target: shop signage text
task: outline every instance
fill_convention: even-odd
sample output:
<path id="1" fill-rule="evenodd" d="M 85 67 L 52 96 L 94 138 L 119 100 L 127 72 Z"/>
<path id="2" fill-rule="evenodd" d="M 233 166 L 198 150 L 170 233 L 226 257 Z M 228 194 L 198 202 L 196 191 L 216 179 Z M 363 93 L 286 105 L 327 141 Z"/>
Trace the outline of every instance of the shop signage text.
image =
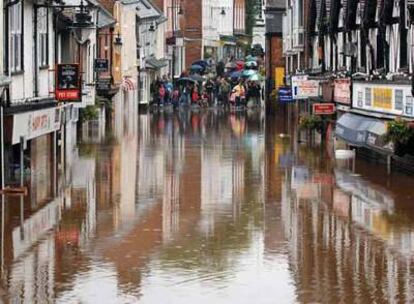
<path id="1" fill-rule="evenodd" d="M 369 111 L 377 112 L 401 116 L 410 117 L 410 118 L 414 117 L 413 104 L 413 99 L 411 91 L 411 86 L 407 84 L 384 84 L 362 83 L 357 83 L 353 82 L 352 99 L 352 104 L 353 108 L 361 109 Z"/>
<path id="2" fill-rule="evenodd" d="M 61 123 L 61 108 L 52 108 L 50 109 L 41 110 L 13 115 L 12 145 L 19 144 L 21 135 L 28 140 L 47 134 L 54 131 L 59 130 Z"/>
<path id="3" fill-rule="evenodd" d="M 314 103 L 313 106 L 313 114 L 318 115 L 327 115 L 334 114 L 335 112 L 335 107 L 334 103 Z"/>
<path id="4" fill-rule="evenodd" d="M 279 102 L 290 102 L 294 101 L 292 98 L 292 91 L 290 87 L 280 87 L 278 91 L 278 98 Z"/>
<path id="5" fill-rule="evenodd" d="M 57 101 L 80 101 L 81 97 L 80 81 L 79 64 L 58 64 L 56 71 L 56 89 L 55 93 Z"/>
<path id="6" fill-rule="evenodd" d="M 108 59 L 98 58 L 94 60 L 94 70 L 97 72 L 104 72 L 108 71 L 109 67 L 109 63 Z"/>
<path id="7" fill-rule="evenodd" d="M 308 80 L 308 79 L 307 75 L 301 75 L 299 76 L 292 76 L 292 95 L 293 99 L 306 99 L 312 97 L 318 97 L 319 95 L 319 81 L 313 80 Z"/>
<path id="8" fill-rule="evenodd" d="M 338 103 L 346 104 L 350 104 L 351 102 L 351 81 L 348 77 L 344 79 L 336 79 L 334 82 L 334 101 Z"/>

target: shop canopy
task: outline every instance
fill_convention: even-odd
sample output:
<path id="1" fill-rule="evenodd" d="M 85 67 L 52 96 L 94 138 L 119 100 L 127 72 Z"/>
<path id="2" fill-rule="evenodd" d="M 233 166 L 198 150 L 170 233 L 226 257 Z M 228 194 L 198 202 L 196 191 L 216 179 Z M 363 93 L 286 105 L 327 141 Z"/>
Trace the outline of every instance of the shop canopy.
<path id="1" fill-rule="evenodd" d="M 382 137 L 386 132 L 386 123 L 382 120 L 366 117 L 359 115 L 350 113 L 346 113 L 340 117 L 336 124 L 335 135 L 353 145 L 358 146 L 377 146 L 372 141 L 368 135 L 374 135 L 378 137 Z"/>

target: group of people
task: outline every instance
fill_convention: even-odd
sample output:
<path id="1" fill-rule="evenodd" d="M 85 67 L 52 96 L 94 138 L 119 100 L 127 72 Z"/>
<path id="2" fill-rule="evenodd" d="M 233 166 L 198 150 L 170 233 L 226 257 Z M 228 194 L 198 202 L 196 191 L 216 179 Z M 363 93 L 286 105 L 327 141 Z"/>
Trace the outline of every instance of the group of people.
<path id="1" fill-rule="evenodd" d="M 260 105 L 263 92 L 259 83 L 254 81 L 238 80 L 234 80 L 219 76 L 207 79 L 202 82 L 190 81 L 178 81 L 174 84 L 166 74 L 160 79 L 156 79 L 151 85 L 152 104 L 160 105 L 166 105 L 170 104 L 176 107 L 182 105 L 197 105 L 201 107 L 207 107 L 216 105 L 220 105 L 228 107 L 232 106 L 236 107 L 243 106 L 255 106 Z"/>

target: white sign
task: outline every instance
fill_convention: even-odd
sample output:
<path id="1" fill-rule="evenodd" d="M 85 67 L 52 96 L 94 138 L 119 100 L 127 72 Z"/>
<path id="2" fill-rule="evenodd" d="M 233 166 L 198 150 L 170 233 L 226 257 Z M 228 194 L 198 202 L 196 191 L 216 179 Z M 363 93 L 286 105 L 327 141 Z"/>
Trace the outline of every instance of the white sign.
<path id="1" fill-rule="evenodd" d="M 295 99 L 306 99 L 312 97 L 317 97 L 320 95 L 319 91 L 319 81 L 315 80 L 308 80 L 308 76 L 306 75 L 303 75 L 299 76 L 292 76 L 292 98 Z"/>
<path id="2" fill-rule="evenodd" d="M 351 82 L 350 78 L 347 78 L 343 79 L 336 79 L 334 82 L 334 101 L 340 103 L 346 104 L 350 104 L 351 102 Z"/>
<path id="3" fill-rule="evenodd" d="M 395 84 L 353 83 L 352 102 L 353 108 L 361 109 L 376 112 L 383 113 L 412 118 L 414 117 L 413 100 L 411 92 L 411 85 Z"/>
<path id="4" fill-rule="evenodd" d="M 13 116 L 13 124 L 12 145 L 20 143 L 20 137 L 23 136 L 27 140 L 28 140 L 56 131 L 60 129 L 61 121 L 61 108 L 52 108 L 36 111 L 17 114 Z"/>

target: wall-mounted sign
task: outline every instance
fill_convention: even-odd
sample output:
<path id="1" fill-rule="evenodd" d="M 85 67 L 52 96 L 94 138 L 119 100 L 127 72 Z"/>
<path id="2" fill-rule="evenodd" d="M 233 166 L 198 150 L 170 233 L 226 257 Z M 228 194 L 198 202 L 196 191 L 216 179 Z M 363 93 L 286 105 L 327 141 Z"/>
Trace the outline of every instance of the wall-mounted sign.
<path id="1" fill-rule="evenodd" d="M 346 104 L 350 104 L 351 102 L 351 82 L 350 78 L 346 78 L 342 79 L 336 79 L 334 82 L 334 101 L 338 103 Z"/>
<path id="2" fill-rule="evenodd" d="M 280 87 L 278 90 L 278 101 L 281 102 L 290 102 L 294 101 L 292 97 L 292 89 L 289 87 Z"/>
<path id="3" fill-rule="evenodd" d="M 79 64 L 58 64 L 56 71 L 56 88 L 55 93 L 57 101 L 80 101 L 81 97 L 80 75 L 79 70 Z"/>
<path id="4" fill-rule="evenodd" d="M 109 69 L 109 61 L 108 59 L 98 58 L 94 60 L 94 70 L 97 72 L 107 72 Z"/>
<path id="5" fill-rule="evenodd" d="M 292 95 L 293 99 L 306 99 L 312 97 L 318 97 L 320 94 L 319 85 L 319 81 L 315 80 L 308 80 L 308 79 L 307 75 L 302 75 L 298 76 L 292 76 Z"/>
<path id="6" fill-rule="evenodd" d="M 335 107 L 334 103 L 314 103 L 313 106 L 313 114 L 318 115 L 327 115 L 334 114 L 335 112 Z"/>
<path id="7" fill-rule="evenodd" d="M 96 90 L 99 92 L 108 92 L 110 90 L 111 86 L 111 80 L 109 79 L 98 79 L 96 85 Z"/>
<path id="8" fill-rule="evenodd" d="M 49 133 L 60 129 L 61 121 L 61 108 L 51 108 L 47 109 L 22 113 L 13 115 L 12 145 L 20 143 L 20 137 L 25 137 L 26 141 Z"/>
<path id="9" fill-rule="evenodd" d="M 353 108 L 361 109 L 369 111 L 384 113 L 412 118 L 414 117 L 413 106 L 413 99 L 411 91 L 411 86 L 408 84 L 389 84 L 357 83 L 353 82 L 352 101 Z"/>

